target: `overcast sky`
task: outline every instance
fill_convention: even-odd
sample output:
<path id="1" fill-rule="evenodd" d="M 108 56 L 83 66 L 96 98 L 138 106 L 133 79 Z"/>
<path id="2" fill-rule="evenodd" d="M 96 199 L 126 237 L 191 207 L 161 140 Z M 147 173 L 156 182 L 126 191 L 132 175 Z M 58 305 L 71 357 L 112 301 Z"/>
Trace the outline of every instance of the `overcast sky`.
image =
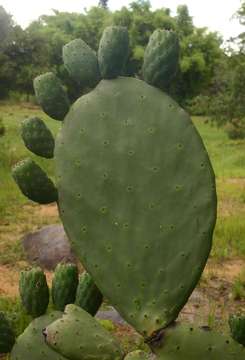
<path id="1" fill-rule="evenodd" d="M 239 24 L 237 20 L 231 20 L 232 15 L 235 13 L 240 6 L 240 0 L 179 0 L 151 0 L 152 8 L 169 7 L 175 14 L 176 8 L 179 4 L 187 4 L 194 21 L 194 24 L 199 27 L 206 26 L 213 31 L 219 31 L 223 36 L 225 40 L 237 35 L 244 30 Z M 4 6 L 5 9 L 14 16 L 15 21 L 23 27 L 27 26 L 32 21 L 36 19 L 43 14 L 48 14 L 52 13 L 52 9 L 56 9 L 60 11 L 81 12 L 85 8 L 89 9 L 92 6 L 98 4 L 98 0 L 0 0 L 0 5 Z M 113 10 L 121 8 L 123 5 L 127 5 L 133 1 L 131 0 L 109 0 L 109 7 Z"/>

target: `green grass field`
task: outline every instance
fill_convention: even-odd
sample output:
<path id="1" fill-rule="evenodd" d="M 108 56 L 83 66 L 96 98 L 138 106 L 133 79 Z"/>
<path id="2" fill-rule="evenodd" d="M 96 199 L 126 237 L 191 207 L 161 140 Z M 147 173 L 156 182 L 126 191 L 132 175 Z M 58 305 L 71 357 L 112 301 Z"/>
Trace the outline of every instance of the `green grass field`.
<path id="1" fill-rule="evenodd" d="M 43 117 L 54 134 L 58 131 L 60 124 L 48 118 L 36 107 L 29 105 L 13 105 L 2 103 L 0 107 L 0 115 L 6 128 L 6 134 L 0 138 L 0 264 L 17 264 L 24 256 L 19 239 L 26 232 L 49 222 L 54 219 L 37 216 L 38 206 L 29 201 L 20 193 L 11 176 L 11 168 L 17 161 L 26 157 L 32 157 L 53 177 L 53 161 L 39 158 L 31 154 L 25 147 L 20 137 L 20 124 L 24 118 L 37 115 Z M 193 120 L 204 141 L 212 162 L 217 178 L 218 199 L 219 203 L 218 218 L 214 239 L 213 256 L 218 258 L 237 257 L 245 257 L 245 223 L 244 219 L 245 211 L 245 141 L 230 141 L 223 130 L 212 126 L 201 118 L 194 117 Z"/>

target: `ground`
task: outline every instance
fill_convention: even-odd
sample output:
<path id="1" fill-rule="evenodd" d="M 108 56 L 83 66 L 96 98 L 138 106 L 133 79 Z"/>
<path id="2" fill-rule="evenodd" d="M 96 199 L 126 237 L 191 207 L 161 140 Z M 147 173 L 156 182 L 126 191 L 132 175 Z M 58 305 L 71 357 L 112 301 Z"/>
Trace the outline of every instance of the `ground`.
<path id="1" fill-rule="evenodd" d="M 211 159 L 217 178 L 218 204 L 218 218 L 214 238 L 212 254 L 197 288 L 186 306 L 181 313 L 181 317 L 202 325 L 208 325 L 227 331 L 227 319 L 230 313 L 245 311 L 245 162 L 245 141 L 233 141 L 228 139 L 223 129 L 214 127 L 203 118 L 192 118 L 202 137 Z M 29 201 L 21 195 L 11 176 L 11 168 L 17 161 L 26 157 L 33 157 L 42 167 L 46 169 L 50 176 L 54 176 L 52 160 L 44 160 L 36 157 L 26 150 L 19 135 L 20 123 L 26 117 L 38 115 L 45 119 L 52 132 L 56 133 L 60 124 L 47 118 L 38 107 L 28 104 L 21 104 L 17 105 L 0 103 L 0 115 L 6 128 L 6 134 L 0 138 L 0 273 L 0 311 L 16 301 L 18 294 L 18 277 L 19 271 L 29 266 L 26 260 L 21 244 L 21 237 L 29 231 L 33 231 L 45 225 L 59 222 L 56 205 L 40 206 Z M 115 330 L 120 334 L 130 334 L 127 339 L 130 343 L 131 329 L 119 326 Z M 48 273 L 49 282 L 53 274 Z"/>

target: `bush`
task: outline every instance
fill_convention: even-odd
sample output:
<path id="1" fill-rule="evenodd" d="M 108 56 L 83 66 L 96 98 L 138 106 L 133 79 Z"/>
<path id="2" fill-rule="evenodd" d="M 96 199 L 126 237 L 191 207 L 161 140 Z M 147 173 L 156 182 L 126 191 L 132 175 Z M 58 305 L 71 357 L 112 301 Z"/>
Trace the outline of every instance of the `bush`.
<path id="1" fill-rule="evenodd" d="M 199 95 L 194 98 L 188 101 L 186 107 L 188 111 L 191 115 L 198 116 L 205 116 L 209 115 L 209 111 L 210 97 L 205 95 Z"/>
<path id="2" fill-rule="evenodd" d="M 244 139 L 245 137 L 245 119 L 240 120 L 236 119 L 231 120 L 233 121 L 227 123 L 225 127 L 225 130 L 228 135 L 229 138 L 233 140 L 240 139 Z"/>

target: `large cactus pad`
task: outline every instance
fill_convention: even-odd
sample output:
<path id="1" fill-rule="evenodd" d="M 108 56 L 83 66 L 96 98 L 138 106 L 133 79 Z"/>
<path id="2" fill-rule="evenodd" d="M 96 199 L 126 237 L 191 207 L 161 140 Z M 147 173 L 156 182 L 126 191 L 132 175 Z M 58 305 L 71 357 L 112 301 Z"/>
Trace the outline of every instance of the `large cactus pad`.
<path id="1" fill-rule="evenodd" d="M 214 174 L 206 151 L 200 137 L 187 114 L 170 97 L 142 81 L 130 78 L 119 78 L 114 80 L 104 80 L 90 93 L 76 101 L 65 120 L 63 128 L 56 141 L 55 155 L 57 166 L 60 213 L 67 233 L 83 263 L 104 295 L 118 309 L 122 316 L 141 333 L 147 336 L 174 320 L 185 303 L 199 280 L 211 248 L 212 235 L 216 217 L 216 198 Z"/>

